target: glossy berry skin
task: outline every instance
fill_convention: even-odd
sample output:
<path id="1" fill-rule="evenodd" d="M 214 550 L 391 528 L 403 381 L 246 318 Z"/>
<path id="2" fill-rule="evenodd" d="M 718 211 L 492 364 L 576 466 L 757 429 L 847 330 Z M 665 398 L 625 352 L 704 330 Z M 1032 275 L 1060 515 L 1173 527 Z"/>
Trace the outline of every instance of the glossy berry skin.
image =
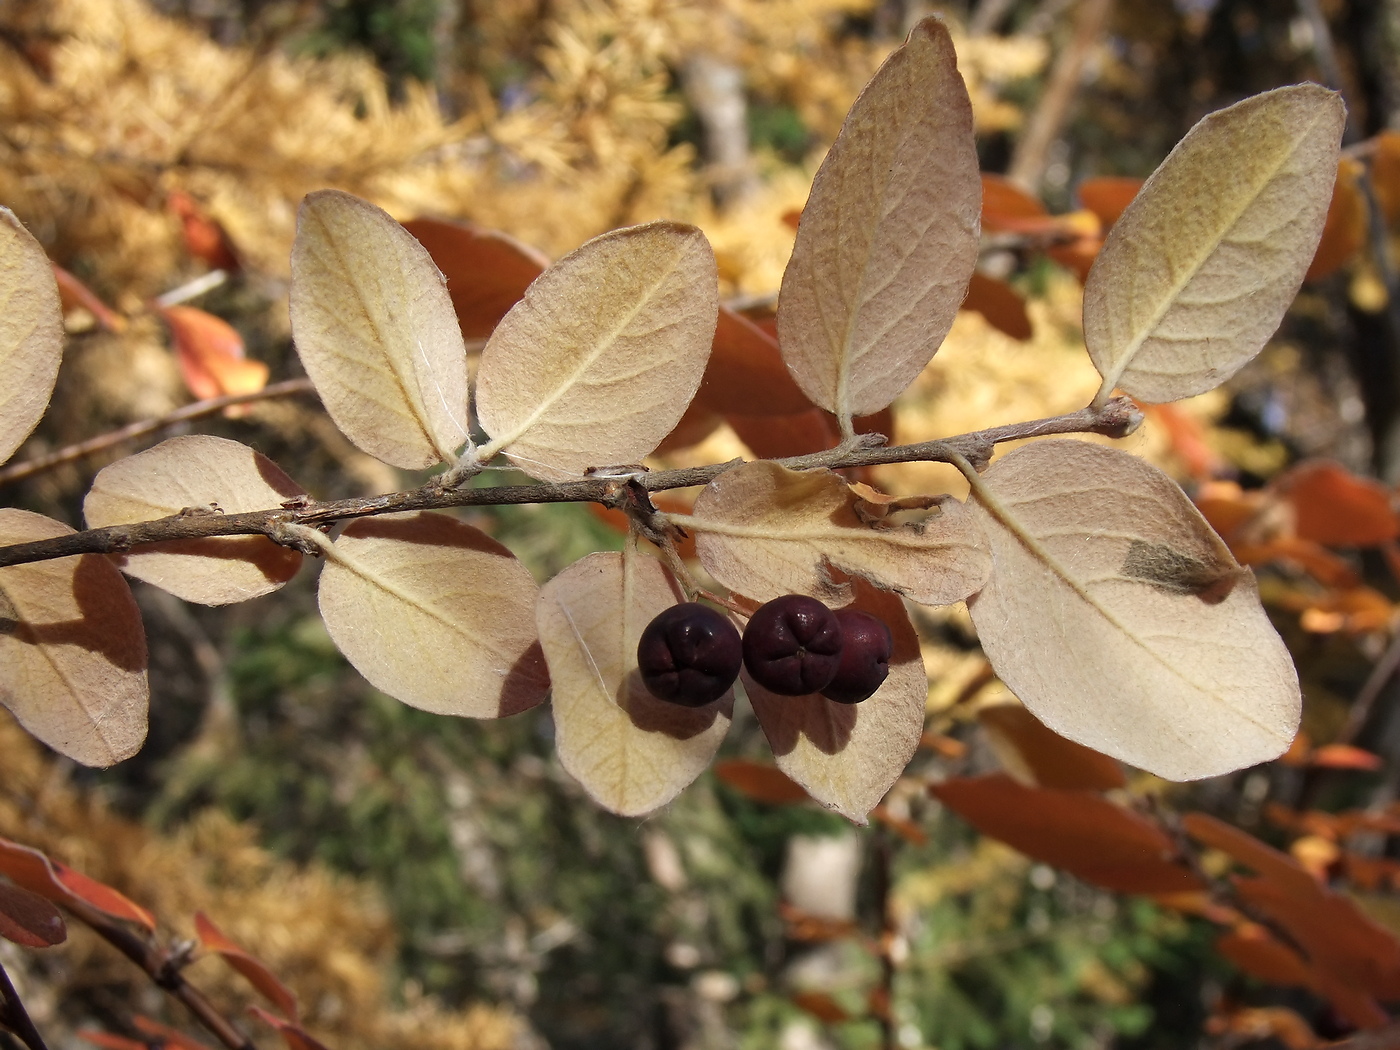
<path id="1" fill-rule="evenodd" d="M 840 664 L 842 649 L 841 629 L 834 613 L 819 601 L 808 596 L 792 594 L 777 598 L 760 607 L 751 618 L 743 634 L 743 663 L 755 682 L 772 693 L 789 696 L 807 695 L 818 692 L 830 683 Z"/>
<path id="2" fill-rule="evenodd" d="M 843 646 L 840 663 L 833 680 L 820 692 L 828 699 L 845 704 L 859 703 L 873 695 L 887 677 L 892 649 L 892 635 L 887 625 L 874 615 L 857 609 L 848 608 L 835 611 L 835 615 L 841 627 Z"/>
<path id="3" fill-rule="evenodd" d="M 641 634 L 637 652 L 638 668 L 646 688 L 655 698 L 689 707 L 700 707 L 720 698 L 736 681 L 741 664 L 742 652 L 739 632 L 724 615 L 705 605 L 692 602 L 670 607 L 654 618 Z"/>

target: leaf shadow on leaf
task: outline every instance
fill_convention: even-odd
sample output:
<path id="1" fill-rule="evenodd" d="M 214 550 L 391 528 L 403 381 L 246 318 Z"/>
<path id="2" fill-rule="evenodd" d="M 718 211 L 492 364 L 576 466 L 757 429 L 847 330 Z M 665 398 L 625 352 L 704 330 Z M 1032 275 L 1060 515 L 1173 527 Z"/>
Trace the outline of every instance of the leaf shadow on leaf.
<path id="1" fill-rule="evenodd" d="M 537 640 L 517 660 L 506 675 L 501 691 L 497 717 L 505 717 L 532 709 L 540 703 L 541 684 L 547 684 L 548 672 L 541 645 Z"/>
<path id="2" fill-rule="evenodd" d="M 677 740 L 685 740 L 700 735 L 711 727 L 724 707 L 724 697 L 698 708 L 690 708 L 660 700 L 651 695 L 643 683 L 639 671 L 634 667 L 628 674 L 620 691 L 627 701 L 620 705 L 634 725 L 642 731 L 663 733 Z"/>
<path id="3" fill-rule="evenodd" d="M 775 755 L 786 755 L 795 749 L 801 737 L 805 736 L 816 748 L 826 754 L 838 754 L 846 747 L 853 733 L 859 714 L 859 705 L 839 704 L 817 694 L 783 699 L 784 704 L 792 706 L 788 716 L 765 727 L 770 745 Z"/>
<path id="4" fill-rule="evenodd" d="M 81 615 L 76 619 L 40 624 L 35 624 L 18 618 L 16 610 L 7 600 L 0 604 L 0 634 L 8 634 L 25 643 L 35 645 L 72 645 L 95 652 L 120 669 L 138 673 L 147 667 L 147 651 L 139 615 L 120 576 L 110 575 L 116 570 L 97 555 L 85 555 L 80 557 L 72 578 L 72 592 Z M 120 584 L 119 595 L 127 601 L 114 601 L 114 584 Z"/>
<path id="5" fill-rule="evenodd" d="M 156 553 L 245 562 L 257 568 L 269 582 L 285 583 L 300 566 L 302 556 L 300 552 L 277 544 L 263 537 L 215 537 L 168 541 L 141 546 L 140 554 Z M 111 559 L 121 569 L 129 564 L 129 556 L 123 555 Z"/>

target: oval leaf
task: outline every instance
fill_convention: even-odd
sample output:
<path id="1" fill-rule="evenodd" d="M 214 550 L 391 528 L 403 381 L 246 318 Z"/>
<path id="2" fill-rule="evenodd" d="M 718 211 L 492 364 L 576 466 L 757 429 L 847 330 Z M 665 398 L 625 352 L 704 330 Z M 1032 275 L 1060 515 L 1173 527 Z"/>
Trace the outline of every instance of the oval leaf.
<path id="1" fill-rule="evenodd" d="M 982 833 L 1003 842 L 1033 858 L 1063 870 L 1093 885 L 1123 893 L 1180 893 L 1204 888 L 1188 867 L 1177 860 L 1177 850 L 1170 836 L 1154 823 L 1091 792 L 1024 787 L 1001 773 L 982 777 L 952 779 L 930 787 L 931 793 Z"/>
<path id="2" fill-rule="evenodd" d="M 1113 226 L 1087 280 L 1084 302 L 1084 334 L 1089 353 L 1104 380 L 1101 397 L 1116 387 L 1131 395 L 1152 402 L 1174 401 L 1210 390 L 1231 376 L 1261 349 L 1296 294 L 1318 244 L 1332 191 L 1345 112 L 1338 94 L 1306 83 L 1260 94 L 1204 118 L 1182 139 Z"/>
<path id="3" fill-rule="evenodd" d="M 0 700 L 27 730 L 50 747 L 84 765 L 106 767 L 134 755 L 145 741 L 149 695 L 146 673 L 147 653 L 140 612 L 121 573 L 100 555 L 86 555 L 0 568 Z M 68 526 L 43 516 L 19 509 L 0 509 L 0 546 L 73 534 Z"/>
<path id="4" fill-rule="evenodd" d="M 837 475 L 826 470 L 799 472 L 762 460 L 725 471 L 703 490 L 687 523 L 697 531 L 697 552 L 706 570 L 725 586 L 763 602 L 787 593 L 807 593 L 838 604 L 848 599 L 850 587 L 832 581 L 826 567 L 830 565 L 925 604 L 942 605 L 962 600 L 985 583 L 991 562 L 978 527 L 958 500 L 948 499 L 939 504 L 941 511 L 913 525 L 896 525 L 857 516 L 863 500 Z"/>
<path id="5" fill-rule="evenodd" d="M 1285 751 L 1299 725 L 1300 690 L 1291 658 L 1262 609 L 1252 573 L 1240 566 L 1175 483 L 1153 467 L 1121 451 L 1085 442 L 1052 439 L 1020 448 L 995 463 L 979 481 L 972 505 L 985 528 L 994 559 L 991 580 L 968 604 L 984 648 L 998 675 L 1040 721 L 1063 736 L 1172 780 L 1187 780 L 1216 775 L 1271 759 Z"/>
<path id="6" fill-rule="evenodd" d="M 46 899 L 20 887 L 0 883 L 0 937 L 29 948 L 49 947 L 63 942 L 67 935 L 64 920 L 55 907 Z"/>
<path id="7" fill-rule="evenodd" d="M 304 491 L 265 456 L 235 441 L 203 434 L 172 438 L 150 449 L 107 466 L 97 475 L 83 505 L 88 527 L 97 528 L 162 518 L 195 508 L 237 513 L 275 509 Z M 174 541 L 152 545 L 114 560 L 127 573 L 189 601 L 213 606 L 248 600 L 279 588 L 297 572 L 303 555 L 258 535 Z"/>
<path id="8" fill-rule="evenodd" d="M 808 399 L 845 420 L 884 408 L 912 382 L 942 343 L 964 298 L 978 256 L 981 191 L 970 104 L 946 27 L 929 17 L 914 27 L 907 43 L 893 53 L 855 101 L 837 139 L 817 173 L 782 283 L 778 314 L 779 343 L 789 368 Z"/>
<path id="9" fill-rule="evenodd" d="M 501 450 L 532 476 L 553 481 L 580 477 L 589 467 L 639 463 L 678 423 L 699 386 L 714 338 L 718 308 L 717 270 L 712 248 L 698 228 L 675 223 L 657 222 L 603 234 L 566 256 L 545 271 L 498 326 L 483 351 L 477 382 L 478 413 L 493 441 L 480 451 L 482 460 Z"/>
<path id="10" fill-rule="evenodd" d="M 535 631 L 534 608 L 538 587 L 529 572 L 509 550 L 480 531 L 443 513 L 424 513 L 364 518 L 351 523 L 336 541 L 319 580 L 319 607 L 330 635 L 347 659 L 372 685 L 406 704 L 435 713 L 488 719 L 510 715 L 540 704 L 548 693 L 548 680 Z"/>
<path id="11" fill-rule="evenodd" d="M 890 628 L 894 643 L 887 678 L 874 695 L 857 705 L 839 704 L 818 695 L 795 697 L 773 695 L 752 681 L 744 671 L 741 676 L 756 716 L 774 752 L 777 768 L 802 787 L 817 801 L 862 825 L 904 770 L 918 748 L 922 734 L 928 687 L 919 642 L 901 598 L 854 579 L 855 606 L 877 616 Z"/>
<path id="12" fill-rule="evenodd" d="M 383 210 L 341 191 L 327 190 L 309 194 L 300 208 L 292 255 L 291 320 L 298 354 L 334 422 L 358 447 L 389 464 L 419 469 L 450 459 L 467 438 L 467 369 L 465 347 L 443 277 L 422 245 Z"/>
<path id="13" fill-rule="evenodd" d="M 42 248 L 9 209 L 0 207 L 0 463 L 10 458 L 38 422 L 47 407 L 57 375 L 64 339 L 62 309 L 53 270 Z"/>
<path id="14" fill-rule="evenodd" d="M 562 765 L 600 805 L 623 816 L 640 816 L 670 802 L 706 768 L 721 743 L 731 721 L 732 691 L 702 708 L 688 708 L 658 700 L 643 686 L 635 663 L 641 632 L 658 613 L 686 599 L 658 561 L 631 552 L 589 554 L 542 587 L 537 610 L 539 633 L 554 684 L 553 700 L 557 750 Z"/>

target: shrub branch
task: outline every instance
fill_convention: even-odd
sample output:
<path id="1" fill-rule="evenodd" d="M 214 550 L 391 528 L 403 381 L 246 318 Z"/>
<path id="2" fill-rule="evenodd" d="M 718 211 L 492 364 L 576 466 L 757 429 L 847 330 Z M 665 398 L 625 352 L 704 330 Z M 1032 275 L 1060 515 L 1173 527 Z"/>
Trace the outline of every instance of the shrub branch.
<path id="1" fill-rule="evenodd" d="M 168 541 L 243 535 L 262 535 L 282 545 L 319 555 L 322 550 L 291 526 L 329 527 L 338 521 L 375 515 L 468 506 L 486 506 L 593 501 L 612 507 L 625 507 L 630 486 L 638 485 L 650 492 L 704 485 L 739 463 L 735 462 L 652 472 L 639 470 L 568 482 L 447 489 L 434 479 L 418 489 L 375 496 L 322 502 L 300 497 L 274 509 L 228 515 L 211 507 L 187 508 L 179 514 L 155 520 L 88 530 L 60 537 L 0 547 L 0 567 L 93 553 L 122 554 L 144 545 Z M 775 461 L 791 469 L 844 469 L 908 462 L 968 462 L 977 470 L 984 469 L 998 443 L 1042 436 L 1090 432 L 1123 438 L 1139 427 L 1143 416 L 1129 397 L 1117 397 L 1100 406 L 1043 419 L 999 426 L 939 440 L 901 446 L 869 445 L 859 440 L 825 451 Z"/>

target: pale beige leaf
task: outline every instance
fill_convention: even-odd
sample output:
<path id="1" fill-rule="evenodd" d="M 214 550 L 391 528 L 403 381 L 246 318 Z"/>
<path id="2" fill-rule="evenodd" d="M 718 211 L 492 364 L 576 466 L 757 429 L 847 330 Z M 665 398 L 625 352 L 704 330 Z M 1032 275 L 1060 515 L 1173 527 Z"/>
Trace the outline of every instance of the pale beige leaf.
<path id="1" fill-rule="evenodd" d="M 923 729 L 928 686 L 918 639 L 901 598 L 856 579 L 854 606 L 877 616 L 889 626 L 894 641 L 888 677 L 877 693 L 857 705 L 838 704 L 819 695 L 792 697 L 771 694 L 742 673 L 744 685 L 759 722 L 773 750 L 778 768 L 807 790 L 813 798 L 861 825 L 901 774 L 916 751 Z"/>
<path id="2" fill-rule="evenodd" d="M 946 27 L 929 17 L 914 27 L 907 43 L 893 53 L 855 101 L 837 139 L 817 173 L 801 219 L 792 256 L 782 282 L 777 321 L 782 354 L 803 392 L 816 404 L 845 419 L 882 410 L 912 382 L 941 345 L 966 294 L 979 249 L 981 187 L 969 100 Z"/>
<path id="3" fill-rule="evenodd" d="M 466 350 L 444 279 L 421 244 L 380 208 L 346 193 L 325 189 L 308 195 L 300 208 L 292 256 L 291 319 L 297 352 L 335 424 L 361 449 L 391 465 L 413 469 L 453 460 L 455 449 L 466 441 L 468 396 Z"/>
<path id="4" fill-rule="evenodd" d="M 83 504 L 87 526 L 97 528 L 150 520 L 186 512 L 239 513 L 275 509 L 304 491 L 266 457 L 235 441 L 208 435 L 175 436 L 145 452 L 112 463 L 98 474 Z M 299 568 L 303 555 L 258 535 L 173 541 L 149 546 L 113 560 L 128 574 L 194 603 L 221 605 L 247 600 L 279 589 Z"/>
<path id="5" fill-rule="evenodd" d="M 553 699 L 557 751 L 564 768 L 604 807 L 623 816 L 641 816 L 669 802 L 708 766 L 730 725 L 733 692 L 702 708 L 688 708 L 654 698 L 641 682 L 635 660 L 641 631 L 663 610 L 687 599 L 657 560 L 633 552 L 591 554 L 572 565 L 543 586 L 537 609 L 539 633 L 554 684 Z"/>
<path id="6" fill-rule="evenodd" d="M 516 713 L 544 702 L 549 683 L 535 628 L 534 609 L 538 588 L 532 576 L 509 550 L 480 531 L 444 513 L 423 513 L 363 518 L 351 523 L 335 542 L 319 581 L 319 607 L 330 635 L 347 659 L 373 686 L 409 705 L 439 714 L 491 719 Z"/>
<path id="7" fill-rule="evenodd" d="M 764 602 L 786 593 L 806 593 L 837 605 L 849 599 L 849 585 L 833 581 L 827 569 L 828 564 L 930 606 L 958 602 L 982 586 L 990 569 L 990 556 L 979 528 L 958 500 L 947 498 L 921 522 L 905 525 L 863 521 L 856 513 L 860 497 L 837 475 L 826 470 L 796 472 L 769 461 L 757 461 L 725 471 L 703 490 L 684 525 L 695 530 L 697 552 L 708 573 L 727 587 Z"/>
<path id="8" fill-rule="evenodd" d="M 1299 687 L 1292 660 L 1260 604 L 1253 574 L 1240 566 L 1176 484 L 1154 467 L 1117 449 L 1071 440 L 1046 440 L 1017 450 L 991 465 L 969 503 L 985 527 L 994 558 L 991 580 L 968 604 L 987 655 L 998 675 L 1042 723 L 1065 737 L 1170 779 L 1187 780 L 1221 774 L 1270 759 L 1285 751 L 1296 731 L 1300 712 Z"/>
<path id="9" fill-rule="evenodd" d="M 1268 91 L 1204 118 L 1178 144 L 1115 223 L 1089 275 L 1084 298 L 1084 333 L 1090 356 L 1104 378 L 1102 398 L 1115 388 L 1151 402 L 1172 401 L 1210 390 L 1228 378 L 1257 353 L 1277 327 L 1307 271 L 1323 229 L 1336 173 L 1345 109 L 1338 95 L 1317 85 L 1305 84 Z"/>
<path id="10" fill-rule="evenodd" d="M 86 555 L 0 568 L 0 700 L 27 730 L 51 748 L 84 765 L 107 767 L 138 752 L 146 736 L 149 693 L 146 673 L 147 651 L 140 613 L 121 573 L 100 555 Z M 68 526 L 29 511 L 0 508 L 0 546 L 72 535 Z"/>
<path id="11" fill-rule="evenodd" d="M 479 451 L 482 460 L 501 450 L 531 475 L 551 482 L 580 477 L 589 467 L 633 464 L 650 454 L 681 418 L 700 384 L 714 336 L 718 310 L 717 270 L 713 252 L 703 234 L 692 226 L 669 222 L 657 222 L 610 232 L 584 244 L 545 271 L 500 323 L 484 348 L 476 382 L 479 419 L 493 440 Z"/>
<path id="12" fill-rule="evenodd" d="M 47 407 L 55 382 L 62 352 L 64 333 L 59 294 L 51 265 L 42 248 L 9 209 L 0 207 L 0 463 L 10 458 L 38 422 Z"/>

